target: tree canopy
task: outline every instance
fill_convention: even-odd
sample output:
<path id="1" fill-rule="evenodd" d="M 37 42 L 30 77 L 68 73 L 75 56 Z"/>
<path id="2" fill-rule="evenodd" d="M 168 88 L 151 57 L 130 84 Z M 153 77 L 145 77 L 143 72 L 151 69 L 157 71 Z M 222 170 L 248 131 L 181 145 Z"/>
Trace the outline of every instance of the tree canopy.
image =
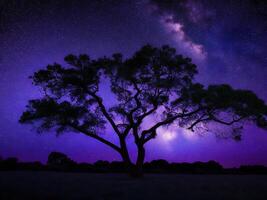
<path id="1" fill-rule="evenodd" d="M 34 85 L 43 88 L 43 98 L 30 100 L 25 111 L 20 118 L 20 123 L 34 123 L 38 125 L 38 131 L 46 131 L 54 129 L 59 133 L 66 131 L 72 131 L 82 133 L 107 145 L 119 152 L 125 162 L 132 163 L 127 148 L 127 136 L 132 135 L 137 146 L 138 153 L 136 164 L 141 166 L 144 161 L 145 153 L 144 144 L 156 137 L 158 128 L 174 124 L 194 131 L 198 126 L 210 123 L 217 123 L 233 127 L 232 138 L 239 140 L 241 135 L 241 131 L 245 122 L 251 122 L 262 128 L 267 129 L 267 107 L 264 101 L 258 98 L 256 94 L 248 90 L 234 89 L 228 85 L 211 85 L 207 87 L 195 82 L 194 78 L 197 73 L 197 66 L 192 63 L 191 59 L 178 54 L 175 49 L 165 45 L 160 48 L 147 45 L 138 50 L 131 58 L 123 58 L 122 54 L 114 54 L 110 57 L 104 57 L 97 59 L 92 59 L 86 55 L 69 55 L 65 57 L 67 65 L 63 66 L 56 63 L 34 73 L 31 77 Z M 107 107 L 104 102 L 111 99 L 104 99 L 99 95 L 100 85 L 103 79 L 108 80 L 111 91 L 116 98 L 113 106 Z M 105 139 L 101 133 L 106 127 L 107 122 L 112 128 L 114 133 L 119 138 L 120 144 L 115 144 Z M 149 128 L 143 128 L 143 121 L 156 114 L 161 118 L 150 124 Z"/>

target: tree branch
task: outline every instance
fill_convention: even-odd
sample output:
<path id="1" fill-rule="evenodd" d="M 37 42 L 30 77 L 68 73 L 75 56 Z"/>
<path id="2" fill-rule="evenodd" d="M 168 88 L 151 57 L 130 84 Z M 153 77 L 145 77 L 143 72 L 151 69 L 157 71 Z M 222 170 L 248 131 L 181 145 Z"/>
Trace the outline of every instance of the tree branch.
<path id="1" fill-rule="evenodd" d="M 103 138 L 93 133 L 91 133 L 76 125 L 72 124 L 67 124 L 71 127 L 76 130 L 80 132 L 97 140 L 103 143 L 104 144 L 105 144 L 112 148 L 118 152 L 121 153 L 121 150 L 119 146 L 118 148 L 118 146 Z"/>
<path id="2" fill-rule="evenodd" d="M 209 116 L 208 118 L 201 119 L 201 118 L 197 120 L 193 123 L 190 125 L 191 126 L 186 129 L 190 130 L 194 132 L 194 129 L 193 129 L 197 124 L 202 122 L 205 121 L 210 120 Z"/>
<path id="3" fill-rule="evenodd" d="M 149 136 L 145 138 L 143 138 L 143 144 L 144 144 L 150 140 L 156 137 L 156 130 L 153 130 Z M 142 136 L 143 136 L 143 135 L 142 134 Z"/>
<path id="4" fill-rule="evenodd" d="M 156 131 L 159 127 L 170 124 L 171 123 L 177 119 L 179 118 L 186 117 L 187 117 L 196 113 L 202 110 L 204 108 L 198 108 L 198 109 L 193 111 L 189 113 L 180 113 L 174 116 L 168 118 L 160 122 L 159 122 L 150 128 L 146 130 L 142 131 L 141 136 L 141 141 L 142 139 L 144 144 L 145 143 L 151 139 L 155 137 L 156 133 Z M 146 139 L 145 136 L 150 133 L 150 137 L 149 135 Z"/>
<path id="5" fill-rule="evenodd" d="M 110 115 L 109 114 L 106 109 L 102 102 L 102 99 L 94 93 L 90 93 L 89 91 L 89 93 L 97 102 L 103 114 L 109 122 L 116 133 L 120 138 L 121 134 L 117 126 Z"/>
<path id="6" fill-rule="evenodd" d="M 147 112 L 142 115 L 138 117 L 137 121 L 139 125 L 142 123 L 143 119 L 151 114 L 157 110 L 158 106 L 155 106 Z"/>
<path id="7" fill-rule="evenodd" d="M 139 142 L 139 138 L 137 128 L 138 130 L 137 125 L 134 121 L 133 116 L 134 112 L 138 110 L 142 105 L 139 99 L 138 100 L 138 96 L 141 92 L 141 91 L 138 87 L 135 81 L 132 80 L 132 82 L 136 91 L 135 95 L 133 97 L 136 103 L 136 107 L 132 109 L 129 113 L 126 113 L 126 116 L 129 122 L 129 124 L 127 128 L 126 129 L 123 134 L 125 138 L 127 136 L 131 129 L 133 129 L 133 133 L 135 140 L 136 144 L 137 143 Z"/>
<path id="8" fill-rule="evenodd" d="M 221 120 L 212 115 L 210 115 L 211 119 L 215 121 L 216 122 L 226 125 L 231 125 L 235 123 L 240 121 L 246 117 L 244 116 L 237 119 L 233 119 L 232 121 L 228 122 Z"/>
<path id="9" fill-rule="evenodd" d="M 207 114 L 206 111 L 204 114 L 200 116 L 197 120 L 190 125 L 191 126 L 186 129 L 190 130 L 194 132 L 194 129 L 193 129 L 197 124 L 202 122 L 205 121 L 212 119 L 208 116 L 207 118 L 203 118 L 208 115 Z"/>

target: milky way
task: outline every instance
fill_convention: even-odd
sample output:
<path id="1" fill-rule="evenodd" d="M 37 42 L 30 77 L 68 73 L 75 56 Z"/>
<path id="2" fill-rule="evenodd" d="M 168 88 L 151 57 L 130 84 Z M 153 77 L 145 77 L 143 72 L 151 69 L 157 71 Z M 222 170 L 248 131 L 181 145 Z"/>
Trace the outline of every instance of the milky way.
<path id="1" fill-rule="evenodd" d="M 45 161 L 49 151 L 60 151 L 67 154 L 75 160 L 91 162 L 100 159 L 114 160 L 120 158 L 116 153 L 102 145 L 82 135 L 71 133 L 56 137 L 54 133 L 39 135 L 29 126 L 23 126 L 18 123 L 18 119 L 28 100 L 39 96 L 39 89 L 32 86 L 28 78 L 33 72 L 53 62 L 63 63 L 64 56 L 70 53 L 76 54 L 86 53 L 95 58 L 101 56 L 121 52 L 127 57 L 143 45 L 149 43 L 158 46 L 168 44 L 176 48 L 178 52 L 192 58 L 199 68 L 199 74 L 196 79 L 204 84 L 217 83 L 228 83 L 237 88 L 244 88 L 252 90 L 263 99 L 267 100 L 267 84 L 266 80 L 267 72 L 267 3 L 263 1 L 235 0 L 218 1 L 212 0 L 174 0 L 162 1 L 158 0 L 144 1 L 81 1 L 61 0 L 57 1 L 49 0 L 45 1 L 31 0 L 0 0 L 0 119 L 0 155 L 4 157 L 15 156 L 22 160 L 38 160 Z M 168 130 L 165 136 L 161 135 L 148 146 L 147 160 L 162 158 L 171 161 L 185 161 L 189 162 L 198 161 L 216 160 L 227 166 L 237 166 L 241 164 L 267 164 L 267 133 L 248 124 L 244 131 L 243 141 L 219 140 L 214 135 L 200 136 L 178 129 Z M 134 145 L 130 150 L 134 153 Z M 106 92 L 101 93 L 109 97 Z"/>

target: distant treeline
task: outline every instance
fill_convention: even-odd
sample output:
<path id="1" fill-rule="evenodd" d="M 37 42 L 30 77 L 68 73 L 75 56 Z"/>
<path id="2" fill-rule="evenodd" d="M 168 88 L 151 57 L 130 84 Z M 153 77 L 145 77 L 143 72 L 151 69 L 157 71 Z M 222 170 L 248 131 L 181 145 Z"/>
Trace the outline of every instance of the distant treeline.
<path id="1" fill-rule="evenodd" d="M 128 169 L 123 162 L 117 161 L 112 161 L 112 162 L 100 160 L 92 164 L 88 163 L 76 163 L 63 153 L 53 152 L 49 154 L 47 162 L 45 165 L 40 162 L 19 162 L 17 158 L 11 158 L 3 159 L 0 157 L 0 171 L 18 170 L 41 171 L 51 171 L 74 172 L 104 173 L 127 173 Z M 203 162 L 185 163 L 169 163 L 168 161 L 160 159 L 145 163 L 143 169 L 145 173 L 170 173 L 193 174 L 267 174 L 267 167 L 260 165 L 241 166 L 238 168 L 224 168 L 218 163 L 214 161 Z"/>

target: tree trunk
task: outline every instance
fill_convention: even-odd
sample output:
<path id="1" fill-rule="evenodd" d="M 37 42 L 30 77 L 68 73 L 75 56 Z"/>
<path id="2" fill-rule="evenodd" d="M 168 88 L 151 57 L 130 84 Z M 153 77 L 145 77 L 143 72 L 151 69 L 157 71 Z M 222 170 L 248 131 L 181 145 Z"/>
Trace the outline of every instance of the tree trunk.
<path id="1" fill-rule="evenodd" d="M 120 140 L 121 152 L 120 152 L 122 159 L 125 164 L 127 170 L 130 176 L 135 178 L 139 178 L 143 177 L 143 167 L 145 156 L 145 149 L 143 145 L 142 144 L 138 145 L 137 146 L 138 151 L 136 163 L 134 165 L 131 161 L 126 144 L 125 140 L 122 137 Z"/>
<path id="2" fill-rule="evenodd" d="M 143 177 L 143 167 L 145 156 L 145 147 L 144 149 L 143 145 L 138 145 L 138 153 L 136 163 L 133 167 L 131 174 L 132 177 L 138 178 Z"/>
<path id="3" fill-rule="evenodd" d="M 130 172 L 132 169 L 133 163 L 131 161 L 127 147 L 125 140 L 122 138 L 120 138 L 121 153 L 120 151 L 120 153 L 123 161 L 125 165 L 127 171 Z"/>

